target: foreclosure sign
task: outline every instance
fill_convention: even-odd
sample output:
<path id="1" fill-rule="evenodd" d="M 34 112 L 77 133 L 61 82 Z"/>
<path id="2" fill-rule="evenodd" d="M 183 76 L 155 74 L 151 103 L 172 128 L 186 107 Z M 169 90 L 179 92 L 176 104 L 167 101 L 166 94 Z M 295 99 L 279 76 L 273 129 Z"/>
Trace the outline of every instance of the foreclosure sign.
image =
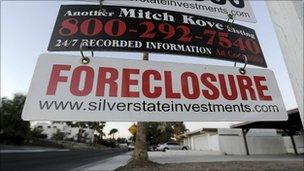
<path id="1" fill-rule="evenodd" d="M 125 6 L 145 7 L 149 8 L 162 9 L 166 9 L 179 12 L 185 12 L 197 15 L 218 17 L 224 19 L 228 19 L 227 15 L 230 14 L 234 15 L 235 19 L 238 20 L 252 22 L 256 22 L 254 14 L 250 5 L 249 1 L 245 0 L 105 0 L 105 4 L 116 5 L 114 4 Z"/>
<path id="2" fill-rule="evenodd" d="M 162 53 L 193 56 L 214 58 L 215 59 L 244 62 L 244 59 L 238 56 L 246 55 L 250 64 L 267 67 L 257 36 L 254 30 L 237 24 L 232 25 L 228 22 L 220 20 L 183 13 L 153 9 L 145 8 L 110 6 L 103 6 L 107 13 L 101 12 L 99 5 L 63 5 L 60 9 L 49 45 L 48 51 L 78 51 L 81 44 L 96 51 L 100 50 L 146 52 Z"/>
<path id="3" fill-rule="evenodd" d="M 38 61 L 31 84 L 23 111 L 22 118 L 26 120 L 80 121 L 245 121 L 268 120 L 287 120 L 286 112 L 279 89 L 272 71 L 265 69 L 246 69 L 246 75 L 241 75 L 237 67 L 212 66 L 206 65 L 188 64 L 105 58 L 91 58 L 91 62 L 85 66 L 80 63 L 82 57 L 66 55 L 42 54 Z"/>

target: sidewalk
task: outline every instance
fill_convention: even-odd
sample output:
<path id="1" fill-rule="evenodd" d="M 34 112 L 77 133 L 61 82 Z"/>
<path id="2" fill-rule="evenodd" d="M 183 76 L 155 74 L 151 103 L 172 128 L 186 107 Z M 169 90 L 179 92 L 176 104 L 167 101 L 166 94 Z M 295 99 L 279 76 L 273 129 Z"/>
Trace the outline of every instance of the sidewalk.
<path id="1" fill-rule="evenodd" d="M 195 163 L 204 162 L 224 162 L 237 161 L 244 162 L 249 161 L 253 162 L 262 161 L 274 161 L 278 162 L 283 161 L 293 161 L 291 162 L 299 161 L 299 162 L 303 161 L 303 156 L 289 155 L 252 155 L 248 156 L 242 155 L 224 155 L 217 152 L 203 151 L 170 151 L 165 152 L 149 152 L 149 157 L 152 161 L 163 164 L 168 163 L 190 163 L 197 162 Z M 78 171 L 82 170 L 86 171 L 109 170 L 113 170 L 128 163 L 131 158 L 132 152 L 127 152 L 127 153 L 94 163 L 77 168 L 72 171 Z"/>
<path id="2" fill-rule="evenodd" d="M 205 152 L 195 151 L 185 151 L 184 153 L 173 151 L 172 152 L 164 153 L 159 152 L 149 153 L 150 160 L 154 161 L 155 162 L 163 164 L 168 163 L 182 163 L 203 162 L 219 162 L 240 161 L 303 161 L 303 155 L 297 155 L 299 156 L 293 155 L 284 154 L 280 155 L 252 155 L 248 156 L 244 155 L 233 155 L 211 154 L 206 154 Z"/>
<path id="3" fill-rule="evenodd" d="M 72 171 L 109 171 L 114 170 L 119 167 L 122 166 L 126 165 L 131 158 L 132 154 L 132 152 L 129 152 L 113 157 L 93 163 L 76 168 L 71 170 Z"/>

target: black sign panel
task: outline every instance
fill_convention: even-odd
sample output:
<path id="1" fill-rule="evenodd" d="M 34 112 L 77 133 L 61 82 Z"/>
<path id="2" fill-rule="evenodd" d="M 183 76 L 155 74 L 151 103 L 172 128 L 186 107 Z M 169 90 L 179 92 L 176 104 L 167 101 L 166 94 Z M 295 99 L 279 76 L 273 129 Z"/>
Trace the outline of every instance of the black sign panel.
<path id="1" fill-rule="evenodd" d="M 181 13 L 154 9 L 131 7 L 107 6 L 103 6 L 107 13 L 100 11 L 98 5 L 63 5 L 60 9 L 58 16 L 48 48 L 49 51 L 79 51 L 80 44 L 96 51 L 128 51 L 143 52 L 164 53 L 204 57 L 208 57 L 216 59 L 244 62 L 242 55 L 246 55 L 250 64 L 267 67 L 259 42 L 254 30 L 243 26 L 226 22 L 221 20 Z"/>

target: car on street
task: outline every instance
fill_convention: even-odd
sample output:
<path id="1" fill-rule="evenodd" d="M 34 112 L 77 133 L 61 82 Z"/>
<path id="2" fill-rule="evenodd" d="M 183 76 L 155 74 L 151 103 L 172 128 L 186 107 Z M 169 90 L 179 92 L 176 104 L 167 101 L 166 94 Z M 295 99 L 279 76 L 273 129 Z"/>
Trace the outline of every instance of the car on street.
<path id="1" fill-rule="evenodd" d="M 134 144 L 130 144 L 129 143 L 128 148 L 129 151 L 134 150 L 135 146 L 134 148 Z"/>
<path id="2" fill-rule="evenodd" d="M 159 151 L 163 151 L 165 152 L 167 150 L 188 150 L 188 147 L 187 146 L 179 145 L 178 143 L 174 142 L 166 142 L 168 143 L 160 144 L 158 145 L 157 150 Z"/>
<path id="3" fill-rule="evenodd" d="M 149 146 L 148 150 L 151 151 L 157 151 L 158 144 L 154 144 L 154 145 Z"/>

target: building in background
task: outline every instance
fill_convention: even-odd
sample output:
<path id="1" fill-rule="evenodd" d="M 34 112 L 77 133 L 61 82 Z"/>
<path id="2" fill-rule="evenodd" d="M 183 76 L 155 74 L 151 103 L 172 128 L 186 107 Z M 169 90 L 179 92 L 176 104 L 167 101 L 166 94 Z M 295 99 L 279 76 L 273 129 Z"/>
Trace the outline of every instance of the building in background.
<path id="1" fill-rule="evenodd" d="M 225 154 L 267 154 L 304 153 L 304 134 L 299 112 L 298 109 L 292 109 L 287 112 L 288 116 L 288 121 L 266 121 L 244 122 L 230 126 L 232 128 L 202 128 L 198 130 L 187 133 L 183 135 L 183 144 L 189 146 L 191 150 L 213 151 Z"/>
<path id="2" fill-rule="evenodd" d="M 183 145 L 188 146 L 190 150 L 203 151 L 210 151 L 224 154 L 241 155 L 246 155 L 246 147 L 243 135 L 242 129 L 220 128 L 202 128 L 195 131 L 189 132 L 183 135 Z M 252 129 L 246 134 L 246 138 L 249 154 L 279 154 L 294 153 L 291 141 L 289 136 L 283 136 L 277 133 L 276 129 Z M 295 135 L 295 142 L 299 153 L 303 153 L 303 135 Z"/>
<path id="3" fill-rule="evenodd" d="M 47 139 L 52 139 L 53 135 L 57 133 L 58 130 L 63 133 L 65 134 L 65 139 L 74 140 L 72 141 L 77 141 L 78 139 L 79 128 L 75 127 L 68 126 L 66 123 L 52 123 L 41 122 L 37 123 L 33 126 L 43 130 L 42 134 L 46 134 L 47 135 Z M 88 143 L 92 143 L 94 140 L 94 130 L 88 128 L 84 128 L 82 132 L 82 141 Z"/>

